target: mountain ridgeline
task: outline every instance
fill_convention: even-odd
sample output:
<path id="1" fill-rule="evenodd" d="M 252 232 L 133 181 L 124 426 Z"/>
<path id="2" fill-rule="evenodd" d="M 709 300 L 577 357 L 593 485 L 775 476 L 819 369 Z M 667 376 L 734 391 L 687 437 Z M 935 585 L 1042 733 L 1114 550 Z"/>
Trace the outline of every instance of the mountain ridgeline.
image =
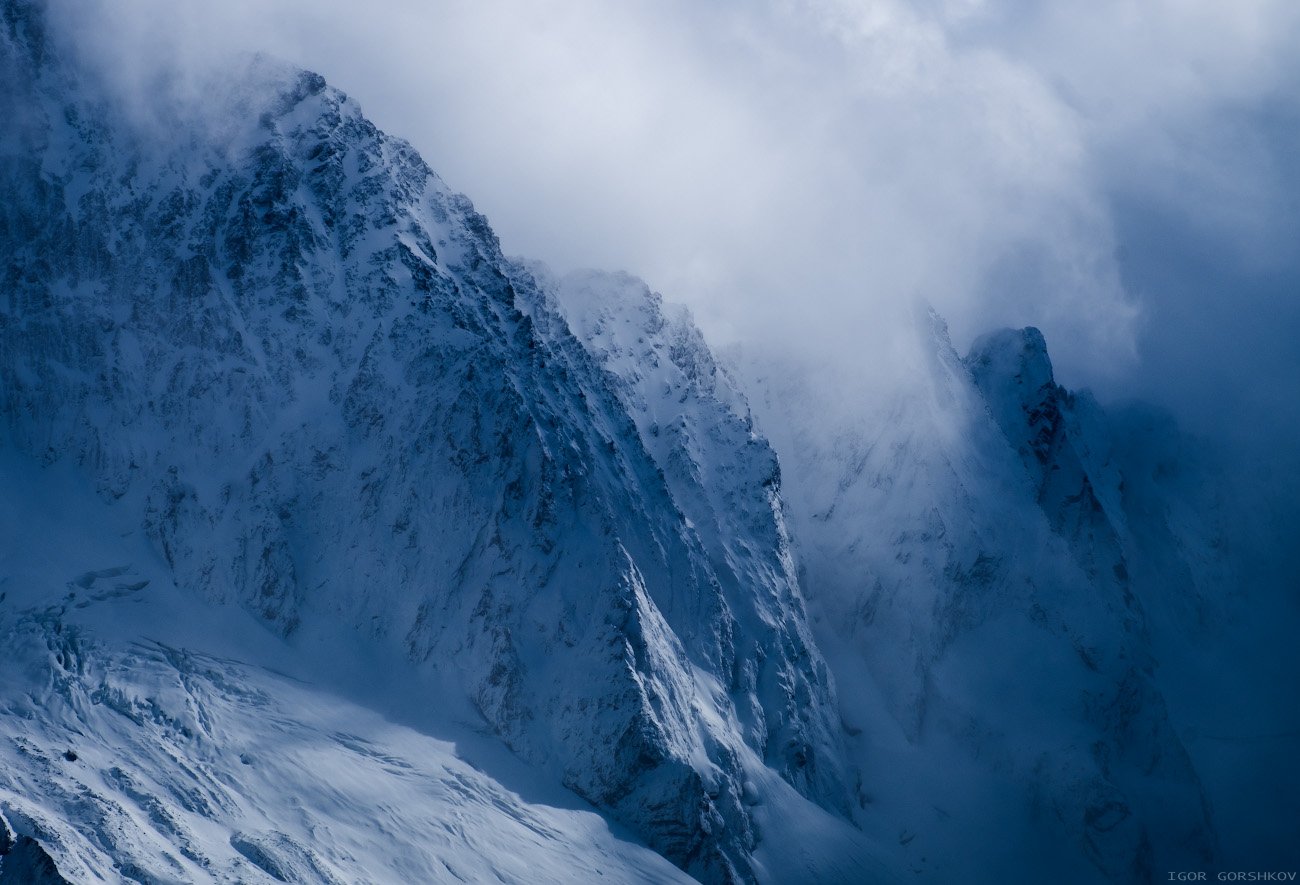
<path id="1" fill-rule="evenodd" d="M 747 767 L 770 766 L 806 797 L 835 810 L 847 806 L 833 687 L 807 627 L 776 497 L 774 457 L 746 428 L 740 443 L 755 453 L 728 494 L 756 496 L 750 550 L 695 527 L 678 502 L 709 498 L 700 478 L 656 463 L 607 379 L 551 306 L 530 272 L 503 259 L 494 234 L 465 198 L 450 191 L 406 144 L 381 134 L 320 77 L 255 60 L 233 80 L 224 125 L 156 141 L 114 115 L 112 96 L 85 95 L 74 70 L 45 36 L 36 6 L 6 2 L 5 67 L 30 118 L 3 171 L 4 306 L 0 374 L 7 436 L 18 450 L 83 467 L 105 497 L 132 506 L 180 585 L 209 601 L 244 606 L 287 639 L 314 619 L 337 621 L 402 650 L 414 666 L 454 667 L 482 716 L 510 747 L 622 821 L 683 868 L 708 880 L 748 880 L 755 837 L 744 795 Z"/>
<path id="2" fill-rule="evenodd" d="M 803 375 L 746 355 L 727 369 L 689 319 L 628 275 L 552 272 L 503 255 L 489 224 L 405 143 L 381 132 L 320 76 L 254 57 L 207 83 L 203 112 L 163 100 L 146 115 L 96 80 L 35 0 L 0 0 L 0 117 L 13 122 L 0 136 L 0 450 L 13 494 L 51 503 L 44 534 L 69 560 L 13 551 L 0 585 L 0 634 L 11 648 L 0 806 L 8 854 L 0 863 L 0 883 L 38 862 L 74 880 L 406 881 L 520 875 L 510 858 L 571 853 L 575 867 L 618 881 L 671 881 L 638 842 L 701 882 L 888 880 L 910 868 L 950 877 L 974 821 L 892 808 L 910 793 L 922 808 L 943 791 L 921 778 L 890 793 L 883 732 L 903 734 L 902 773 L 943 758 L 996 779 L 996 791 L 1075 875 L 1125 881 L 1174 860 L 1212 861 L 1215 825 L 1194 765 L 1170 724 L 1155 667 L 1144 596 L 1158 562 L 1183 568 L 1193 615 L 1213 607 L 1207 565 L 1186 555 L 1207 542 L 1183 524 L 1143 517 L 1162 493 L 1126 471 L 1101 407 L 1056 385 L 1038 332 L 995 332 L 959 361 L 936 317 L 922 322 L 928 395 L 899 403 L 898 417 L 826 438 L 803 438 L 817 394 Z M 435 765 L 376 725 L 373 739 L 319 725 L 328 676 L 285 682 L 270 660 L 306 660 L 318 644 L 390 660 L 383 677 L 431 715 L 460 704 L 541 783 L 562 785 L 614 823 L 600 837 L 576 835 L 583 811 L 559 811 L 450 754 Z M 173 644 L 166 623 L 131 614 L 164 601 L 197 622 L 238 611 L 270 644 L 265 670 Z M 440 845 L 408 822 L 371 834 L 339 835 L 407 796 L 397 816 L 423 821 L 422 764 L 438 769 L 446 816 L 479 808 Z M 239 750 L 237 723 L 319 750 L 320 770 Z M 132 566 L 75 570 L 83 535 L 136 547 Z M 991 690 L 1023 661 L 1032 657 L 1047 695 Z M 319 777 L 368 764 L 386 799 Z M 254 833 L 251 790 L 301 794 L 291 815 L 260 807 Z M 522 822 L 518 838 L 493 861 L 479 843 Z M 87 495 L 79 516 L 55 504 L 65 480 Z M 921 863 L 897 829 L 919 828 L 933 858 Z M 960 445 L 938 428 L 940 416 L 972 426 Z M 102 751 L 58 756 L 52 748 L 98 740 Z M 15 534 L 35 517 L 4 511 Z"/>

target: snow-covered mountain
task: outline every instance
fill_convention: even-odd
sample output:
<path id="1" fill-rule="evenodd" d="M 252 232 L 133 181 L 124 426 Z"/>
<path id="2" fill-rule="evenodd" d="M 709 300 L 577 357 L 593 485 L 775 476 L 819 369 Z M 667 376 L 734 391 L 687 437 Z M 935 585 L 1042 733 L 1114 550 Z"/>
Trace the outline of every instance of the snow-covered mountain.
<path id="1" fill-rule="evenodd" d="M 991 333 L 960 359 L 939 317 L 926 313 L 899 374 L 909 380 L 883 402 L 856 396 L 854 380 L 764 351 L 717 359 L 686 312 L 626 274 L 554 274 L 538 263 L 504 257 L 488 223 L 405 143 L 381 132 L 321 77 L 256 57 L 206 78 L 201 107 L 161 86 L 146 102 L 99 83 L 39 0 L 0 1 L 0 357 L 0 881 L 411 881 L 815 882 L 1009 880 L 1129 881 L 1234 855 L 1218 807 L 1237 809 L 1199 731 L 1210 715 L 1169 663 L 1186 667 L 1244 597 L 1237 513 L 1207 455 L 1151 409 L 1109 410 L 1056 384 L 1042 336 L 1032 329 Z M 1279 788 L 1266 813 L 1286 821 L 1294 735 L 1267 744 Z"/>
<path id="2" fill-rule="evenodd" d="M 164 106 L 146 120 L 88 79 L 34 2 L 5 0 L 3 47 L 8 129 L 0 178 L 0 231 L 5 257 L 0 367 L 6 458 L 76 471 L 163 562 L 162 573 L 110 561 L 44 575 L 9 576 L 4 627 L 45 690 L 7 708 L 54 745 L 101 733 L 97 702 L 153 710 L 198 744 L 219 736 L 203 723 L 227 702 L 236 718 L 289 697 L 276 686 L 222 698 L 240 680 L 216 665 L 177 666 L 193 659 L 153 632 L 144 651 L 126 623 L 84 664 L 70 653 L 40 651 L 63 640 L 18 638 L 36 630 L 98 650 L 92 612 L 172 581 L 195 605 L 186 617 L 208 619 L 207 606 L 240 608 L 293 649 L 364 638 L 374 653 L 402 659 L 385 678 L 416 685 L 423 676 L 456 687 L 491 731 L 525 761 L 611 815 L 684 870 L 706 881 L 749 881 L 763 871 L 762 805 L 833 820 L 848 807 L 835 689 L 809 631 L 783 533 L 772 454 L 743 426 L 703 427 L 741 476 L 724 489 L 683 465 L 659 466 L 608 376 L 577 341 L 527 268 L 505 261 L 487 223 L 404 143 L 378 132 L 351 101 L 315 76 L 258 59 L 208 85 L 203 113 Z M 147 869 L 152 876 L 224 875 L 222 865 L 265 855 L 323 876 L 331 857 L 280 832 L 240 850 L 237 834 L 185 848 L 167 821 L 183 819 L 141 758 L 113 762 L 125 774 L 84 785 L 88 801 L 132 807 L 149 838 L 118 838 L 103 816 L 28 807 L 48 790 L 50 752 L 12 749 L 4 785 L 9 821 L 40 821 L 60 869 Z M 187 685 L 193 725 L 150 691 L 152 681 Z M 70 587 L 78 602 L 56 605 L 30 583 Z M 234 814 L 188 810 L 220 828 L 233 826 Z M 718 522 L 728 501 L 715 495 L 756 496 Z M 149 848 L 171 840 L 172 870 Z M 67 704 L 77 716 L 42 716 L 44 708 Z M 351 761 L 351 743 L 329 740 L 330 750 Z M 228 786 L 241 780 L 217 768 L 212 775 Z M 286 735 L 308 727 L 291 717 Z"/>

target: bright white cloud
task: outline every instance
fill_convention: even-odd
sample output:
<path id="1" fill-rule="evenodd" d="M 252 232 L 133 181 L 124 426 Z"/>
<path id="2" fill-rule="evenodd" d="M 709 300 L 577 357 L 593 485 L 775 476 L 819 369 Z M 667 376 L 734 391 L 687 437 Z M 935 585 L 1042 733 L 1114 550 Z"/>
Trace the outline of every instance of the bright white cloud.
<path id="1" fill-rule="evenodd" d="M 508 250 L 567 266 L 618 267 L 638 272 L 670 297 L 690 302 L 714 337 L 785 343 L 879 371 L 901 306 L 922 296 L 948 316 L 959 344 L 993 324 L 1041 325 L 1067 380 L 1122 391 L 1136 377 L 1184 378 L 1180 349 L 1159 338 L 1172 311 L 1221 310 L 1210 294 L 1189 295 L 1174 273 L 1165 289 L 1132 282 L 1125 204 L 1178 220 L 1166 238 L 1145 239 L 1143 261 L 1160 242 L 1174 265 L 1190 231 L 1256 263 L 1288 265 L 1299 175 L 1268 109 L 1297 114 L 1300 7 L 1288 0 L 1160 0 L 1139 4 L 1117 0 L 822 0 L 603 2 L 592 0 L 375 0 L 362 11 L 352 3 L 293 0 L 204 4 L 182 0 L 56 0 L 144 94 L 160 57 L 202 68 L 232 49 L 267 49 L 318 71 L 357 97 L 381 126 L 412 141 L 452 185 L 466 191 L 492 220 Z"/>

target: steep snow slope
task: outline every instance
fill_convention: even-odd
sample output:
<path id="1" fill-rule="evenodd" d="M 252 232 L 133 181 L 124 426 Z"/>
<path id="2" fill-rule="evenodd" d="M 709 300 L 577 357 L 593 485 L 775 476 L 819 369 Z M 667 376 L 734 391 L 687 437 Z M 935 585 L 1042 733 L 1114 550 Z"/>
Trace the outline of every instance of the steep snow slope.
<path id="1" fill-rule="evenodd" d="M 896 828 L 906 863 L 939 879 L 1004 880 L 1006 876 L 1049 876 L 1058 881 L 1140 880 L 1161 869 L 1202 868 L 1213 860 L 1217 839 L 1200 779 L 1170 719 L 1157 674 L 1145 600 L 1134 590 L 1121 476 L 1095 405 L 1055 386 L 1040 336 L 1032 330 L 984 338 L 967 361 L 957 358 L 940 319 L 922 318 L 906 374 L 914 382 L 884 402 L 842 400 L 825 372 L 814 383 L 801 367 L 741 356 L 761 420 L 783 458 L 793 524 L 822 638 L 837 675 L 846 721 L 856 732 L 864 789 L 862 823 L 870 830 L 883 821 Z M 1183 535 L 1190 550 L 1203 539 Z"/>
<path id="2" fill-rule="evenodd" d="M 237 609 L 196 610 L 192 599 L 171 584 L 169 570 L 132 522 L 129 510 L 100 501 L 76 472 L 7 458 L 0 465 L 5 498 L 0 505 L 4 550 L 0 642 L 7 653 L 0 711 L 0 816 L 57 858 L 59 872 L 70 881 L 257 882 L 573 881 L 688 882 L 670 863 L 632 841 L 548 779 L 503 756 L 494 737 L 470 727 L 477 719 L 465 703 L 426 679 L 393 680 L 393 663 L 338 635 L 319 636 L 304 649 L 290 650 Z M 0 861 L 0 881 L 24 881 L 12 857 Z M 310 656 L 346 658 L 334 668 Z"/>
<path id="3" fill-rule="evenodd" d="M 705 881 L 751 880 L 765 833 L 755 824 L 772 804 L 817 819 L 846 808 L 834 689 L 810 640 L 777 513 L 770 453 L 740 454 L 744 519 L 725 526 L 755 534 L 723 538 L 701 514 L 721 505 L 690 470 L 661 472 L 607 376 L 572 337 L 527 270 L 505 261 L 485 220 L 435 176 L 408 145 L 379 133 L 349 100 L 316 77 L 259 60 L 205 85 L 205 108 L 161 102 L 144 114 L 98 88 L 36 2 L 2 0 L 0 63 L 6 81 L 0 176 L 0 416 L 6 449 L 81 472 L 146 538 L 195 607 L 185 618 L 210 618 L 198 601 L 245 610 L 288 647 L 300 649 L 315 637 L 359 637 L 388 656 L 396 683 L 432 673 L 464 694 L 490 729 L 524 760 L 612 814 L 672 861 Z M 158 647 L 107 646 L 88 672 L 100 674 L 129 659 L 174 681 L 187 679 Z M 22 755 L 28 797 L 44 793 L 56 770 L 40 755 Z M 253 715 L 243 695 L 223 698 L 220 667 L 204 695 L 236 718 Z M 266 698 L 291 698 L 290 689 L 249 669 Z M 285 721 L 286 734 L 313 732 L 311 710 Z M 76 684 L 50 695 L 51 703 L 81 704 Z M 4 604 L 20 622 L 41 606 Z M 80 728 L 73 719 L 53 717 L 48 732 Z M 41 629 L 61 631 L 61 614 Z"/>
<path id="4" fill-rule="evenodd" d="M 754 644 L 738 651 L 735 681 L 741 690 L 739 711 L 755 745 L 766 748 L 769 764 L 813 795 L 836 795 L 845 809 L 838 720 L 800 721 L 799 708 L 835 709 L 833 684 L 808 629 L 784 517 L 778 462 L 766 440 L 756 435 L 745 399 L 717 364 L 685 308 L 667 305 L 641 281 L 627 275 L 586 271 L 555 278 L 538 265 L 531 266 L 544 294 L 543 304 L 559 310 L 598 363 L 635 422 L 640 438 L 665 478 L 673 500 L 700 539 L 714 569 L 730 609 Z"/>
<path id="5" fill-rule="evenodd" d="M 720 573 L 731 577 L 723 588 L 753 634 L 766 639 L 753 650 L 758 662 L 779 648 L 788 660 L 815 662 L 818 682 L 798 682 L 799 672 L 784 666 L 775 685 L 763 685 L 763 670 L 749 663 L 740 683 L 789 702 L 806 705 L 832 704 L 831 679 L 808 631 L 786 523 L 779 465 L 769 443 L 755 432 L 747 401 L 727 371 L 717 363 L 686 308 L 666 303 L 642 281 L 626 274 L 580 271 L 557 277 L 538 264 L 528 266 L 541 284 L 544 301 L 562 312 L 634 419 L 642 439 L 664 475 L 676 503 L 691 522 Z M 811 814 L 769 797 L 754 810 L 760 831 L 777 835 L 757 851 L 760 870 L 774 882 L 854 882 L 890 879 L 890 867 L 878 859 L 889 855 L 892 834 L 867 838 L 826 814 Z M 821 776 L 805 747 L 822 740 L 842 745 L 839 737 L 775 732 L 768 721 L 768 754 L 775 770 Z M 841 762 L 832 773 L 848 785 L 859 774 Z M 763 712 L 755 706 L 748 724 L 762 728 Z"/>

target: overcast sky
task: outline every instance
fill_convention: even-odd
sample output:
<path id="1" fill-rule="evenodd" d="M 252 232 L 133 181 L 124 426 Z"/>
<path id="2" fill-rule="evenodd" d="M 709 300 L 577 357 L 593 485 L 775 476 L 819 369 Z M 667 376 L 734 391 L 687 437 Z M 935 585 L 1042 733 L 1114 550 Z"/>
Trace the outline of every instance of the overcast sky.
<path id="1" fill-rule="evenodd" d="M 902 306 L 923 297 L 949 319 L 959 349 L 991 326 L 1035 324 L 1043 329 L 1064 383 L 1094 386 L 1104 398 L 1153 396 L 1202 429 L 1221 423 L 1223 408 L 1296 426 L 1300 369 L 1300 5 L 1292 0 L 913 0 L 626 0 L 374 0 L 364 5 L 327 0 L 193 2 L 182 0 L 52 0 L 114 59 L 114 75 L 141 85 L 157 63 L 213 64 L 230 50 L 266 50 L 318 71 L 357 99 L 382 128 L 409 139 L 452 186 L 467 193 L 492 222 L 507 252 L 544 259 L 559 269 L 586 266 L 632 270 L 671 299 L 689 303 L 713 339 L 783 345 L 881 371 L 870 355 L 886 349 Z"/>

